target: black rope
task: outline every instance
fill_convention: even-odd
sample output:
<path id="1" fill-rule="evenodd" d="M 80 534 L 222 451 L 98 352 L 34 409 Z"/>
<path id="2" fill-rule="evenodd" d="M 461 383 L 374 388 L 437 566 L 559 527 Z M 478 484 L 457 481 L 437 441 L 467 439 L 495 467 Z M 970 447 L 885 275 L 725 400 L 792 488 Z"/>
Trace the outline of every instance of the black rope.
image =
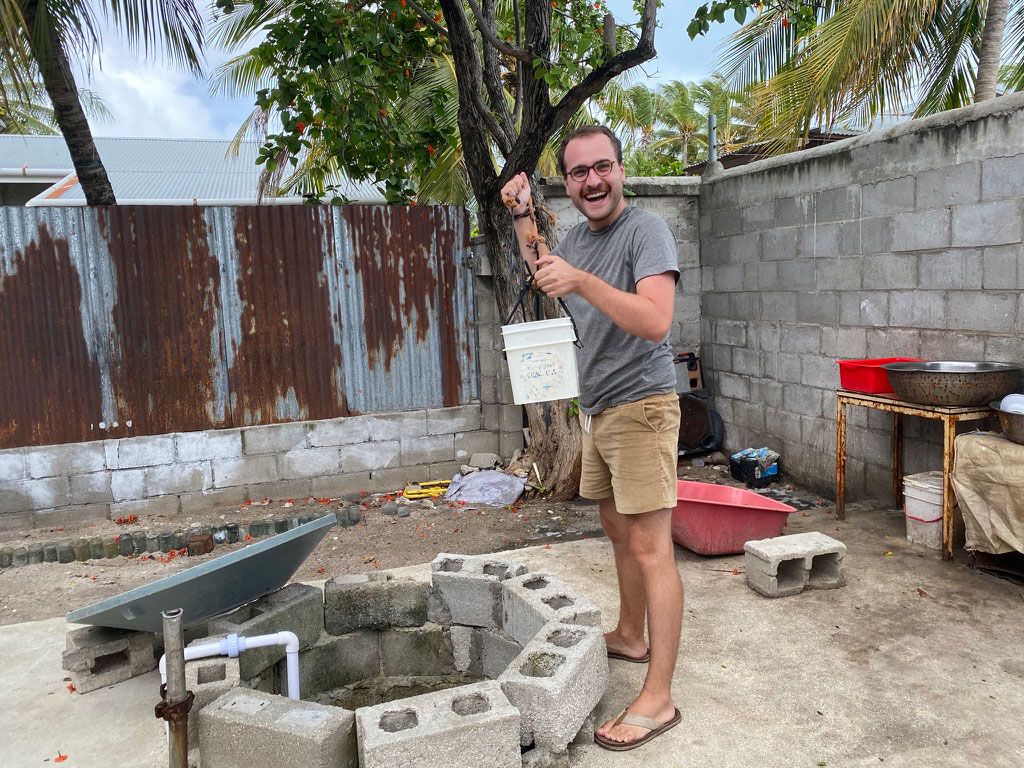
<path id="1" fill-rule="evenodd" d="M 520 292 L 516 301 L 504 325 L 510 325 L 518 309 L 522 311 L 523 322 L 528 322 L 525 309 L 524 298 L 534 283 L 535 274 L 531 273 Z M 579 348 L 583 348 L 575 321 L 568 307 L 561 296 L 556 299 L 570 321 L 574 331 L 575 339 L 574 344 Z"/>

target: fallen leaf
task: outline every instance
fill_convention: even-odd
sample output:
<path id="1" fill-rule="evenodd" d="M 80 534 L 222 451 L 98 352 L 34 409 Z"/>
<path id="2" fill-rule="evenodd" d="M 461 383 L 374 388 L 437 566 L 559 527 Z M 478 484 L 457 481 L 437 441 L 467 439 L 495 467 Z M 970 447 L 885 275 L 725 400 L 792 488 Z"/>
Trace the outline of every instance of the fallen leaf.
<path id="1" fill-rule="evenodd" d="M 917 587 L 917 591 L 920 597 L 927 597 L 927 593 L 922 589 Z"/>
<path id="2" fill-rule="evenodd" d="M 325 568 L 323 567 L 319 568 L 318 568 L 316 572 L 319 574 L 325 573 Z"/>
<path id="3" fill-rule="evenodd" d="M 54 758 L 54 762 L 59 763 L 63 762 L 68 759 L 67 755 L 62 754 L 58 751 L 57 757 Z"/>
<path id="4" fill-rule="evenodd" d="M 544 546 L 545 549 L 551 549 L 551 545 L 549 544 Z"/>
<path id="5" fill-rule="evenodd" d="M 886 551 L 883 555 L 887 557 L 894 556 L 894 553 L 891 551 Z"/>
<path id="6" fill-rule="evenodd" d="M 67 687 L 68 691 L 73 693 L 77 690 L 73 683 L 68 683 Z"/>
<path id="7" fill-rule="evenodd" d="M 732 571 L 732 574 L 735 575 L 740 575 L 740 571 L 739 570 L 734 568 Z"/>

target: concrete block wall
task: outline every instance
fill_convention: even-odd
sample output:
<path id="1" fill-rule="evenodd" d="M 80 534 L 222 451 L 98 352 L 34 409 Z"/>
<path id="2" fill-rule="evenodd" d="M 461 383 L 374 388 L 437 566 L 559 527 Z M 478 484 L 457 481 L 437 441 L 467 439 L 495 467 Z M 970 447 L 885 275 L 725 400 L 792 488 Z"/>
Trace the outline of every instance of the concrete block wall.
<path id="1" fill-rule="evenodd" d="M 626 188 L 635 195 L 627 199 L 629 204 L 658 214 L 667 222 L 676 238 L 680 276 L 677 286 L 674 320 L 670 335 L 670 341 L 674 349 L 680 352 L 698 350 L 701 338 L 700 310 L 701 278 L 699 223 L 699 207 L 700 179 L 695 177 L 663 178 L 633 177 L 627 179 Z M 584 220 L 567 195 L 564 185 L 560 178 L 546 178 L 541 188 L 547 206 L 557 218 L 556 239 L 563 237 L 572 226 Z"/>
<path id="2" fill-rule="evenodd" d="M 726 422 L 728 448 L 767 445 L 782 453 L 785 472 L 827 494 L 834 489 L 837 359 L 883 357 L 1024 361 L 1024 120 L 1024 93 L 892 127 L 831 145 L 724 171 L 702 180 L 700 202 L 703 352 L 717 410 Z M 849 496 L 887 496 L 891 474 L 891 415 L 859 408 L 849 409 L 847 484 Z M 937 422 L 905 418 L 905 472 L 941 468 L 940 427 Z"/>
<path id="3" fill-rule="evenodd" d="M 501 452 L 499 431 L 484 427 L 484 404 L 475 403 L 463 406 L 355 416 L 344 418 L 107 440 L 65 445 L 17 448 L 0 451 L 0 530 L 67 527 L 97 519 L 125 517 L 145 510 L 171 516 L 209 508 L 238 506 L 250 499 L 275 498 L 338 497 L 364 490 L 394 490 L 413 480 L 450 478 L 474 452 Z"/>

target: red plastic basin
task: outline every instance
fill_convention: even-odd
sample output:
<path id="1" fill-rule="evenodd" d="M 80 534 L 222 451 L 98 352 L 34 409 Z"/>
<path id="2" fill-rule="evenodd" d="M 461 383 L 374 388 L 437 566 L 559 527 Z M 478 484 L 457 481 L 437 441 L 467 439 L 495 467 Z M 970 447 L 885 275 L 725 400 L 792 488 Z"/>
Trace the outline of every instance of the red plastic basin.
<path id="1" fill-rule="evenodd" d="M 744 489 L 706 483 L 678 480 L 677 485 L 677 504 L 672 515 L 672 537 L 674 542 L 699 554 L 712 555 L 742 553 L 747 541 L 769 538 L 780 535 L 790 513 L 796 511 L 793 507 Z"/>
<path id="2" fill-rule="evenodd" d="M 924 362 L 917 358 L 883 358 L 881 359 L 865 359 L 843 360 L 838 361 L 841 388 L 846 390 L 871 394 L 883 394 L 893 392 L 888 379 L 888 371 L 880 366 L 890 363 L 905 362 Z"/>

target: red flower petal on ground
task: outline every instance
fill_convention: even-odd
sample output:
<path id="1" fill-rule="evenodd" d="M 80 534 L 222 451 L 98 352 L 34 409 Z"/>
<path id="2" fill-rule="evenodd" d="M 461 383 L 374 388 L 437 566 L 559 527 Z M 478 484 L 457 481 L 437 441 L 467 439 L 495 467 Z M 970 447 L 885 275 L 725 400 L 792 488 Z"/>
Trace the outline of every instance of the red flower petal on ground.
<path id="1" fill-rule="evenodd" d="M 63 762 L 68 759 L 67 755 L 62 754 L 58 751 L 57 757 L 53 758 L 55 763 L 59 763 Z"/>
<path id="2" fill-rule="evenodd" d="M 68 691 L 73 693 L 77 690 L 73 683 L 68 683 L 67 687 Z"/>

